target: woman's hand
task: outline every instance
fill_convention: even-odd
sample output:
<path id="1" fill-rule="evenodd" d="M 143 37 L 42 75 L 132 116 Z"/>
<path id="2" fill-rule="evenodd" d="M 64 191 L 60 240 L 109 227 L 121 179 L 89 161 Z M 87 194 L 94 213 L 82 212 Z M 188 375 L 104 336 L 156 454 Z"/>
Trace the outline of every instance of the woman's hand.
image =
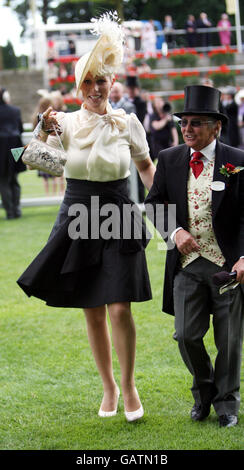
<path id="1" fill-rule="evenodd" d="M 53 127 L 54 126 L 55 127 L 58 134 L 61 134 L 62 132 L 59 124 L 56 117 L 57 113 L 58 112 L 54 111 L 52 107 L 49 107 L 42 115 L 43 122 L 42 129 L 45 133 L 47 133 L 51 135 L 56 135 L 54 130 Z"/>

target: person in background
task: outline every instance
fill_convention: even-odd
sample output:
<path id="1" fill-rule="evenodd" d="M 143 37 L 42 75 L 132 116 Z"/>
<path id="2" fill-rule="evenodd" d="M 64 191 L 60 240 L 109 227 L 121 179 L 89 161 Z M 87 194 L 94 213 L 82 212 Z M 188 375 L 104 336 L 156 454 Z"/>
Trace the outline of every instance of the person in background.
<path id="1" fill-rule="evenodd" d="M 71 55 L 75 55 L 76 53 L 76 49 L 75 42 L 71 39 L 69 39 L 68 42 L 68 46 L 69 54 Z"/>
<path id="2" fill-rule="evenodd" d="M 163 25 L 163 29 L 165 37 L 165 40 L 168 46 L 168 49 L 172 49 L 172 48 L 176 47 L 176 43 L 174 35 L 174 23 L 171 15 L 165 15 Z"/>
<path id="3" fill-rule="evenodd" d="M 165 103 L 161 97 L 155 97 L 152 104 L 154 111 L 150 118 L 151 142 L 151 148 L 152 152 L 151 157 L 153 161 L 157 158 L 160 151 L 169 147 L 178 145 L 179 141 L 178 137 L 178 133 L 171 114 L 171 107 L 169 103 Z"/>
<path id="4" fill-rule="evenodd" d="M 189 14 L 187 18 L 187 20 L 185 24 L 186 36 L 187 44 L 189 48 L 193 48 L 197 46 L 197 32 L 196 34 L 197 26 L 195 16 L 191 14 Z"/>
<path id="5" fill-rule="evenodd" d="M 57 79 L 59 75 L 59 67 L 57 66 L 54 58 L 49 58 L 48 61 L 48 79 L 50 80 Z"/>
<path id="6" fill-rule="evenodd" d="M 52 101 L 52 106 L 55 111 L 60 112 L 62 111 L 65 112 L 67 111 L 67 108 L 64 102 L 64 99 L 62 94 L 60 90 L 51 90 L 51 91 L 47 93 L 49 94 Z"/>
<path id="7" fill-rule="evenodd" d="M 141 95 L 140 88 L 138 78 L 135 76 L 127 76 L 126 81 L 126 87 L 128 94 L 129 99 L 131 103 L 135 106 L 136 115 L 143 126 L 143 124 L 147 111 L 147 105 L 146 101 L 141 98 L 140 93 Z M 143 203 L 145 198 L 145 188 L 143 183 L 138 174 L 137 176 L 138 186 L 138 193 L 139 203 Z"/>
<path id="8" fill-rule="evenodd" d="M 131 35 L 133 36 L 134 40 L 134 50 L 136 51 L 140 51 L 141 49 L 141 27 L 135 26 L 136 27 L 132 28 Z"/>
<path id="9" fill-rule="evenodd" d="M 64 63 L 60 63 L 59 70 L 59 77 L 62 79 L 66 79 L 67 75 L 68 77 L 68 72 Z"/>
<path id="10" fill-rule="evenodd" d="M 110 103 L 113 109 L 118 109 L 120 108 L 125 110 L 125 112 L 129 114 L 133 112 L 135 113 L 136 111 L 135 105 L 130 101 L 125 93 L 124 85 L 123 84 L 119 82 L 115 82 L 112 87 L 111 90 L 109 98 Z"/>
<path id="11" fill-rule="evenodd" d="M 220 111 L 228 117 L 228 121 L 223 125 L 221 133 L 220 140 L 225 143 L 234 147 L 238 147 L 240 142 L 240 138 L 238 120 L 238 106 L 235 101 L 234 98 L 236 91 L 234 87 L 229 86 L 222 90 L 221 96 Z"/>
<path id="12" fill-rule="evenodd" d="M 239 90 L 235 96 L 235 101 L 238 107 L 238 124 L 240 132 L 240 139 L 239 148 L 244 149 L 244 90 L 243 88 Z"/>
<path id="13" fill-rule="evenodd" d="M 183 111 L 176 113 L 184 140 L 184 144 L 160 152 L 153 184 L 145 201 L 145 206 L 152 205 L 155 211 L 160 205 L 164 210 L 164 225 L 162 234 L 167 241 L 168 247 L 165 270 L 163 302 L 163 311 L 175 316 L 175 325 L 178 345 L 183 361 L 193 377 L 192 391 L 194 402 L 191 412 L 191 420 L 202 421 L 207 418 L 213 404 L 221 427 L 234 427 L 238 422 L 238 413 L 240 406 L 240 375 L 243 340 L 244 234 L 244 171 L 230 174 L 227 169 L 233 171 L 238 166 L 244 167 L 244 152 L 219 142 L 218 138 L 222 123 L 227 121 L 227 117 L 220 112 L 220 91 L 216 88 L 197 85 L 185 87 L 185 101 Z M 213 282 L 213 275 L 223 271 L 236 271 L 236 280 L 240 283 L 236 287 L 221 294 L 218 287 Z M 204 344 L 204 338 L 210 326 L 211 317 L 217 354 L 214 366 Z M 170 217 L 173 223 L 171 228 Z"/>
<path id="14" fill-rule="evenodd" d="M 142 418 L 144 412 L 135 383 L 134 373 L 136 344 L 136 332 L 131 310 L 131 302 L 141 302 L 151 299 L 151 291 L 144 250 L 147 241 L 141 230 L 146 236 L 144 220 L 134 216 L 133 202 L 128 197 L 127 179 L 130 173 L 130 163 L 132 157 L 146 187 L 151 188 L 155 169 L 150 157 L 144 129 L 137 117 L 133 113 L 127 114 L 123 109 L 113 110 L 108 100 L 114 78 L 123 61 L 123 36 L 115 13 L 109 12 L 92 23 L 100 35 L 93 49 L 77 61 L 75 72 L 77 94 L 81 92 L 83 102 L 80 110 L 69 113 L 56 113 L 50 108 L 45 111 L 36 131 L 38 138 L 55 147 L 59 146 L 57 136 L 48 134 L 53 124 L 57 126 L 68 159 L 64 169 L 67 185 L 63 202 L 47 244 L 17 281 L 28 297 L 32 295 L 43 300 L 50 306 L 66 308 L 79 308 L 84 310 L 91 349 L 103 384 L 104 394 L 98 413 L 101 418 L 108 418 L 117 414 L 120 390 L 113 372 L 112 346 L 107 318 L 107 311 L 110 316 L 113 340 L 121 370 L 121 386 L 123 395 L 126 421 L 131 422 Z M 108 213 L 112 204 L 114 217 L 110 233 L 111 221 L 106 225 Z M 133 221 L 139 227 L 133 234 L 130 228 Z"/>
<path id="15" fill-rule="evenodd" d="M 41 97 L 35 110 L 32 117 L 33 129 L 35 128 L 38 122 L 38 118 L 39 114 L 41 114 L 51 106 L 52 106 L 55 111 L 66 111 L 66 106 L 65 106 L 63 97 L 60 91 L 58 90 L 49 91 L 44 89 L 39 89 L 37 93 L 42 96 Z M 47 197 L 51 195 L 55 196 L 58 194 L 63 195 L 65 190 L 65 181 L 63 176 L 59 177 L 56 177 L 39 170 L 38 171 L 38 176 L 43 178 L 44 188 Z"/>
<path id="16" fill-rule="evenodd" d="M 57 57 L 58 53 L 55 41 L 53 38 L 49 38 L 47 42 L 47 59 L 55 59 Z"/>
<path id="17" fill-rule="evenodd" d="M 201 79 L 200 84 L 206 86 L 213 87 L 214 85 L 213 80 L 207 76 L 205 76 L 205 77 Z"/>
<path id="18" fill-rule="evenodd" d="M 156 38 L 157 40 L 156 34 L 153 23 L 153 20 L 143 23 L 141 31 L 141 46 L 142 50 L 144 53 L 144 57 L 146 58 L 154 56 L 156 52 Z"/>
<path id="19" fill-rule="evenodd" d="M 51 193 L 54 197 L 56 195 L 57 191 L 57 179 L 56 177 L 44 172 L 45 171 L 38 170 L 37 173 L 38 177 L 42 178 L 45 192 L 46 196 L 50 196 Z M 47 93 L 46 92 L 45 96 L 42 96 L 39 100 L 38 104 L 33 114 L 32 120 L 33 128 L 33 130 L 36 126 L 38 122 L 38 115 L 41 114 L 49 108 L 52 104 L 51 96 Z"/>
<path id="20" fill-rule="evenodd" d="M 18 107 L 10 105 L 10 93 L 4 88 L 0 88 L 0 193 L 4 210 L 5 210 L 7 219 L 13 219 L 21 217 L 21 208 L 20 204 L 21 188 L 18 179 L 18 174 L 26 170 L 26 167 L 20 158 L 17 163 L 16 163 L 11 153 L 11 149 L 21 147 L 23 146 L 21 136 L 23 129 L 20 109 Z"/>
<path id="21" fill-rule="evenodd" d="M 198 19 L 197 20 L 197 28 L 204 29 L 206 30 L 202 32 L 198 32 L 199 40 L 199 46 L 203 48 L 208 48 L 208 47 L 210 44 L 210 34 L 207 29 L 212 27 L 212 23 L 211 22 L 208 18 L 208 16 L 205 12 L 201 12 Z"/>
<path id="22" fill-rule="evenodd" d="M 147 110 L 147 105 L 146 101 L 142 99 L 141 94 L 139 82 L 137 77 L 135 76 L 127 76 L 126 79 L 126 90 L 128 94 L 128 97 L 131 103 L 135 106 L 136 112 L 136 114 L 140 122 L 143 123 Z"/>
<path id="23" fill-rule="evenodd" d="M 221 15 L 221 19 L 219 20 L 217 24 L 217 28 L 219 29 L 219 35 L 220 43 L 222 46 L 229 47 L 231 43 L 231 32 L 230 27 L 231 29 L 231 24 L 226 13 L 224 13 Z"/>

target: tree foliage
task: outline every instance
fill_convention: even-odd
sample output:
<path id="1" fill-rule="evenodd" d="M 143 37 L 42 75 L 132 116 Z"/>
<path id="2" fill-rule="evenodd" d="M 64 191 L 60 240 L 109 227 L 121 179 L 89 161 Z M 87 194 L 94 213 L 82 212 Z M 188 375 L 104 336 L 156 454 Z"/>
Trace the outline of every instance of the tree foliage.
<path id="1" fill-rule="evenodd" d="M 205 0 L 197 0 L 195 3 L 190 0 L 157 0 L 156 2 L 149 0 L 88 0 L 84 1 L 80 0 L 62 0 L 57 4 L 53 5 L 51 0 L 36 0 L 36 4 L 42 16 L 43 22 L 46 23 L 49 16 L 56 16 L 56 23 L 67 23 L 88 22 L 92 16 L 97 16 L 107 10 L 112 9 L 116 9 L 122 19 L 128 20 L 133 19 L 153 19 L 161 21 L 163 23 L 165 15 L 171 15 L 175 23 L 176 28 L 183 28 L 188 14 L 193 14 L 197 19 L 202 11 L 206 12 L 215 27 L 221 14 L 226 11 L 226 0 L 208 0 L 207 4 Z M 30 0 L 6 0 L 5 3 L 13 8 L 17 11 L 22 26 L 25 24 L 30 6 Z M 241 22 L 244 23 L 244 2 L 239 0 L 241 18 Z M 234 16 L 230 15 L 233 26 L 235 22 Z"/>
<path id="2" fill-rule="evenodd" d="M 106 2 L 97 2 L 74 0 L 66 0 L 61 2 L 58 6 L 52 9 L 52 13 L 57 19 L 57 23 L 74 23 L 89 22 L 92 16 L 96 16 L 105 11 L 111 9 L 111 3 L 109 0 Z"/>
<path id="3" fill-rule="evenodd" d="M 36 9 L 40 12 L 43 22 L 46 24 L 49 16 L 54 15 L 50 6 L 53 0 L 5 0 L 4 5 L 11 7 L 17 13 L 20 23 L 24 30 L 25 30 L 28 17 L 31 13 L 31 9 L 35 4 Z"/>
<path id="4" fill-rule="evenodd" d="M 188 14 L 193 14 L 197 20 L 200 13 L 204 11 L 208 14 L 208 16 L 212 22 L 213 26 L 216 26 L 221 14 L 226 11 L 226 4 L 225 0 L 208 0 L 207 4 L 205 0 L 197 0 L 196 2 L 192 2 L 192 0 L 158 0 L 155 2 L 148 0 L 129 0 L 128 2 L 124 2 L 124 15 L 125 19 L 154 19 L 163 22 L 165 15 L 171 15 L 177 28 L 183 28 L 185 24 Z M 240 0 L 240 10 L 242 22 L 244 23 L 244 2 Z M 234 25 L 234 17 L 232 14 L 230 17 Z"/>
<path id="5" fill-rule="evenodd" d="M 16 58 L 12 43 L 9 40 L 6 45 L 7 46 L 2 47 L 2 54 L 3 68 L 6 69 L 13 69 L 17 68 L 17 58 Z"/>
<path id="6" fill-rule="evenodd" d="M 98 16 L 108 10 L 117 10 L 120 18 L 123 18 L 123 0 L 95 0 L 91 1 L 71 0 L 65 0 L 60 2 L 58 6 L 52 9 L 53 15 L 57 17 L 57 23 L 66 23 L 89 22 L 92 16 Z"/>

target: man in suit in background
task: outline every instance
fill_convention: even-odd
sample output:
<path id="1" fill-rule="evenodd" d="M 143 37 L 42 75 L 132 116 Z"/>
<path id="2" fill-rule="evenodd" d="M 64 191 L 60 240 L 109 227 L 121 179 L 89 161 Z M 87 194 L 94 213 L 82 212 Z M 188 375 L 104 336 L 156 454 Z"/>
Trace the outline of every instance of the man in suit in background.
<path id="1" fill-rule="evenodd" d="M 9 104 L 10 98 L 9 93 L 4 88 L 0 88 L 0 193 L 2 200 L 2 204 L 6 212 L 6 219 L 14 219 L 21 216 L 20 199 L 21 189 L 18 180 L 18 173 L 27 170 L 21 159 L 16 164 L 10 150 L 12 148 L 22 147 L 21 134 L 23 131 L 20 110 L 16 107 Z"/>
<path id="2" fill-rule="evenodd" d="M 224 125 L 222 129 L 221 136 L 220 140 L 225 144 L 230 145 L 234 147 L 238 147 L 240 143 L 240 137 L 238 121 L 238 106 L 234 99 L 236 91 L 235 87 L 228 87 L 222 90 L 221 95 L 220 112 L 224 114 L 228 117 L 228 121 L 227 125 Z"/>
<path id="3" fill-rule="evenodd" d="M 125 94 L 124 91 L 124 86 L 123 84 L 119 82 L 115 82 L 112 87 L 109 98 L 110 103 L 113 109 L 120 109 L 120 108 L 124 109 L 126 113 L 130 114 L 131 113 L 136 113 L 136 109 L 134 105 Z"/>
<path id="4" fill-rule="evenodd" d="M 220 92 L 214 88 L 197 85 L 186 87 L 184 111 L 175 115 L 181 118 L 180 124 L 185 144 L 160 151 L 153 185 L 146 199 L 146 207 L 156 208 L 157 204 L 163 205 L 167 221 L 173 204 L 176 208 L 176 229 L 171 235 L 176 245 L 168 248 L 165 272 L 163 306 L 165 313 L 175 314 L 175 326 L 180 353 L 188 369 L 193 376 L 192 394 L 195 402 L 190 414 L 193 421 L 201 421 L 209 415 L 212 403 L 219 418 L 220 426 L 230 427 L 237 425 L 240 402 L 240 373 L 243 333 L 243 295 L 241 286 L 244 282 L 244 205 L 244 171 L 232 173 L 236 166 L 244 166 L 244 152 L 226 145 L 218 141 L 222 124 L 226 122 L 227 117 L 219 112 Z M 211 279 L 214 273 L 224 271 L 237 271 L 237 279 L 240 283 L 236 288 L 221 295 Z M 208 330 L 211 313 L 213 317 L 213 323 L 215 343 L 218 350 L 214 368 L 204 345 L 203 338 Z M 219 171 L 223 164 L 229 177 Z"/>

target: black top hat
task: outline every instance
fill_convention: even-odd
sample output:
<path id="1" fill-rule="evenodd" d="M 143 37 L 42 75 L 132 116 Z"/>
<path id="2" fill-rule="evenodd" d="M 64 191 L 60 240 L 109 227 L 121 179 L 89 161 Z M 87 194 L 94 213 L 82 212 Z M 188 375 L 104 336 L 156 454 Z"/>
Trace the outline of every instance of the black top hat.
<path id="1" fill-rule="evenodd" d="M 183 112 L 174 113 L 174 115 L 181 118 L 184 115 L 204 115 L 211 116 L 217 119 L 222 121 L 223 124 L 228 122 L 227 116 L 219 112 L 220 102 L 220 98 L 221 92 L 217 89 L 212 87 L 199 85 L 185 86 L 185 93 L 184 108 Z"/>
<path id="2" fill-rule="evenodd" d="M 134 76 L 130 75 L 132 76 L 127 76 L 126 79 L 126 86 L 132 88 L 139 87 L 139 82 L 137 76 Z"/>

